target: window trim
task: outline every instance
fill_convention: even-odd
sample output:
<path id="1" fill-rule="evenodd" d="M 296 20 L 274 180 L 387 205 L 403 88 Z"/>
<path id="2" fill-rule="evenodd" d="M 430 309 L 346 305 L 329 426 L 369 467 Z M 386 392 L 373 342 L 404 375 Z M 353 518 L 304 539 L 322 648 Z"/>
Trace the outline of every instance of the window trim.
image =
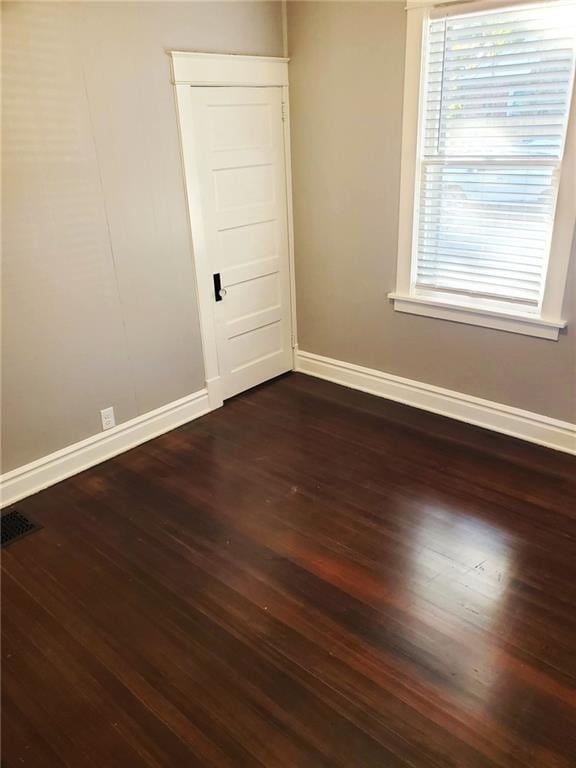
<path id="1" fill-rule="evenodd" d="M 554 340 L 558 339 L 560 330 L 568 325 L 561 316 L 572 245 L 576 235 L 576 85 L 573 89 L 568 119 L 565 149 L 561 167 L 554 225 L 540 315 L 520 311 L 516 312 L 488 308 L 486 303 L 469 299 L 461 304 L 454 297 L 443 298 L 415 293 L 413 289 L 413 256 L 412 241 L 415 228 L 415 205 L 418 193 L 417 182 L 419 121 L 422 113 L 423 49 L 425 25 L 435 4 L 427 0 L 421 1 L 407 6 L 407 24 L 401 162 L 399 230 L 396 290 L 388 295 L 397 311 L 475 325 Z M 450 3 L 450 13 L 482 10 L 519 4 L 512 1 L 500 3 L 484 2 Z"/>

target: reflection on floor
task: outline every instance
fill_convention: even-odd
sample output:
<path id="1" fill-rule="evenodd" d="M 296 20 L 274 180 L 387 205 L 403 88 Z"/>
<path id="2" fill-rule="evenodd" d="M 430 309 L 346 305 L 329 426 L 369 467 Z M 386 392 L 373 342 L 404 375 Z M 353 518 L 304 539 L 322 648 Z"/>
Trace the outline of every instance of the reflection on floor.
<path id="1" fill-rule="evenodd" d="M 109 768 L 215 766 L 391 768 L 395 766 L 565 768 L 576 765 L 576 461 L 570 457 L 300 375 L 289 375 L 229 401 L 222 409 L 35 496 L 18 506 L 46 527 L 9 547 L 3 559 L 4 755 L 8 765 Z"/>

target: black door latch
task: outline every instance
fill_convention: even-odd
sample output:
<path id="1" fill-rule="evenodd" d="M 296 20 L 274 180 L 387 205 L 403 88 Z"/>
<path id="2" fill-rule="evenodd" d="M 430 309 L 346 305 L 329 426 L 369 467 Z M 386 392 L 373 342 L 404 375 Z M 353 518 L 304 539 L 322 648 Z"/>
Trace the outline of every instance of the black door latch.
<path id="1" fill-rule="evenodd" d="M 222 301 L 223 294 L 222 293 L 221 282 L 221 278 L 220 273 L 215 273 L 213 275 L 214 293 L 216 302 Z"/>

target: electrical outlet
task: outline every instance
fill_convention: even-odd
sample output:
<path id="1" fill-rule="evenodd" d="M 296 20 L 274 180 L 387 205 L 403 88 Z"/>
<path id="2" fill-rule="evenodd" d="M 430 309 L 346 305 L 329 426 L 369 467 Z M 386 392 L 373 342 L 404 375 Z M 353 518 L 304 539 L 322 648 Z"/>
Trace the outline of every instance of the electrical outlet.
<path id="1" fill-rule="evenodd" d="M 100 411 L 101 415 L 102 425 L 103 430 L 108 430 L 116 425 L 115 418 L 113 406 Z"/>

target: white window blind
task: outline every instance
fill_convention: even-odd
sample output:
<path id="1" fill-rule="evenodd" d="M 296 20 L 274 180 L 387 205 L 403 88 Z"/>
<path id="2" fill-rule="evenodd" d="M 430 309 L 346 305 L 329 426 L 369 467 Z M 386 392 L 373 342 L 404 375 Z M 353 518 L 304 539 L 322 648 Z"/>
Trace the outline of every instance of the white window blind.
<path id="1" fill-rule="evenodd" d="M 429 20 L 424 53 L 424 87 L 420 120 L 418 188 L 415 210 L 413 277 L 417 293 L 499 304 L 527 312 L 538 312 L 542 299 L 573 80 L 576 33 L 576 4 L 559 3 L 449 16 Z"/>

